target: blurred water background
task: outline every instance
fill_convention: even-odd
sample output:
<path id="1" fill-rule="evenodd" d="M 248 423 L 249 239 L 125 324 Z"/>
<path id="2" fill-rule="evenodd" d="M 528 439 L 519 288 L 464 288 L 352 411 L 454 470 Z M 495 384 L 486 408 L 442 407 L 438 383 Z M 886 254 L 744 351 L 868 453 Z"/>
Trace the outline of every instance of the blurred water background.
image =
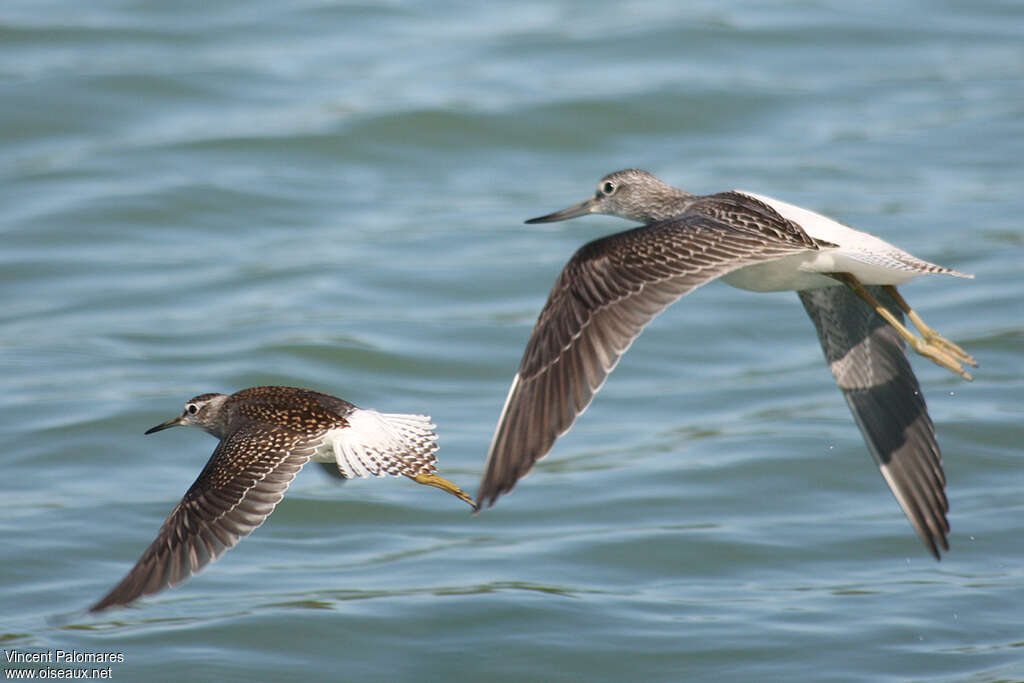
<path id="1" fill-rule="evenodd" d="M 0 638 L 5 652 L 123 652 L 111 675 L 118 680 L 844 680 L 1024 680 L 1024 407 L 1024 272 L 1024 3 L 1001 0 L 925 2 L 620 2 L 430 3 L 47 1 L 7 0 L 0 8 L 0 462 Z M 603 173 L 638 166 L 696 193 L 742 187 L 816 209 L 978 279 L 924 278 L 902 289 L 926 320 L 981 360 L 971 384 L 915 356 L 913 360 L 945 453 L 953 549 L 939 564 L 931 559 L 887 491 L 826 368 L 812 327 L 794 293 L 752 294 L 715 282 L 676 305 L 644 332 L 578 425 L 513 493 L 476 518 L 456 499 L 401 479 L 337 483 L 312 469 L 302 474 L 269 522 L 199 577 L 131 607 L 94 616 L 81 613 L 126 573 L 206 461 L 216 442 L 196 429 L 142 435 L 197 393 L 280 383 L 319 389 L 381 411 L 430 413 L 440 427 L 442 473 L 474 493 L 498 413 L 531 327 L 560 268 L 579 244 L 627 225 L 607 216 L 529 227 L 522 220 L 583 200 Z"/>

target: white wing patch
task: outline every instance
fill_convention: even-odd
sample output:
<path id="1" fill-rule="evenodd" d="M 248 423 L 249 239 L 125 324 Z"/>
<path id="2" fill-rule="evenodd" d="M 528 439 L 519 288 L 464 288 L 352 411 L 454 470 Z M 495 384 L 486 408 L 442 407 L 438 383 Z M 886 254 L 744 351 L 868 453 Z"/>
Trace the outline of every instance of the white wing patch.
<path id="1" fill-rule="evenodd" d="M 332 450 L 340 472 L 346 478 L 394 475 L 414 475 L 424 473 L 434 473 L 436 466 L 437 436 L 429 416 L 410 414 L 384 414 L 373 410 L 357 409 L 346 417 L 350 426 L 329 431 L 326 439 Z"/>

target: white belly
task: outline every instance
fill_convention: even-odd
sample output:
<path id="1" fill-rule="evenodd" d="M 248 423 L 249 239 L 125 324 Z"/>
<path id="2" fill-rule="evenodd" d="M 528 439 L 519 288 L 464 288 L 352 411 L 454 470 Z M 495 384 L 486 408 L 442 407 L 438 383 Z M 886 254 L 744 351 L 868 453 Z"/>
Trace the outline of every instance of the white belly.
<path id="1" fill-rule="evenodd" d="M 802 266 L 816 257 L 814 251 L 809 253 L 786 256 L 774 261 L 747 266 L 734 271 L 722 277 L 727 284 L 742 289 L 761 292 L 812 289 L 842 284 L 818 272 L 804 270 Z"/>

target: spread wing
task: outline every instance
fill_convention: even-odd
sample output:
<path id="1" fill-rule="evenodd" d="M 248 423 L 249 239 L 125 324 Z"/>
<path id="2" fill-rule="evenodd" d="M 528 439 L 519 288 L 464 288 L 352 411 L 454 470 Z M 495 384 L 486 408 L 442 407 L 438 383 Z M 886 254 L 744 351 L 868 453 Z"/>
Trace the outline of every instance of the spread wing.
<path id="1" fill-rule="evenodd" d="M 528 342 L 518 373 L 514 377 L 489 451 L 477 499 L 479 508 L 491 504 L 515 485 L 572 425 L 590 402 L 626 349 L 654 317 L 683 295 L 720 276 L 743 266 L 819 248 L 802 230 L 753 198 L 735 192 L 701 198 L 680 216 L 593 241 L 576 252 L 558 277 Z"/>
<path id="2" fill-rule="evenodd" d="M 939 559 L 939 546 L 948 551 L 948 502 L 944 492 L 945 480 L 934 428 L 918 383 L 904 351 L 904 343 L 900 335 L 851 290 L 843 285 L 799 292 L 800 297 L 817 330 L 827 361 L 884 478 L 908 518 L 934 556 Z M 874 296 L 902 320 L 902 313 L 882 287 L 867 287 Z"/>
<path id="3" fill-rule="evenodd" d="M 94 612 L 116 605 L 125 605 L 141 597 L 181 583 L 213 561 L 262 524 L 273 511 L 297 473 L 314 453 L 314 447 L 307 438 L 272 426 L 254 424 L 223 438 L 197 479 L 163 524 L 156 538 L 123 580 L 89 610 Z"/>

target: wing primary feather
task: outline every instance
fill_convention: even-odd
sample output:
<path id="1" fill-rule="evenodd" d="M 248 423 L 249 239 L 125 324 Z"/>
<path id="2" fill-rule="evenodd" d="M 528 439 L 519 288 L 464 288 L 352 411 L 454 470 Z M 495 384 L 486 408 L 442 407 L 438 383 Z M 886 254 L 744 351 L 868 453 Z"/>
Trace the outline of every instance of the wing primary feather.
<path id="1" fill-rule="evenodd" d="M 222 439 L 204 469 L 163 524 L 156 538 L 125 577 L 105 596 L 89 609 L 93 612 L 128 603 L 182 582 L 200 571 L 263 523 L 280 500 L 295 475 L 313 454 L 312 449 L 302 447 L 300 437 L 284 438 L 279 430 L 262 426 L 236 431 Z"/>
<path id="2" fill-rule="evenodd" d="M 944 490 L 945 480 L 935 431 L 917 380 L 906 356 L 902 337 L 848 287 L 828 287 L 798 292 L 799 296 L 815 326 L 827 361 L 885 481 L 918 534 L 935 557 L 940 558 L 939 547 L 948 550 L 948 501 Z M 882 287 L 868 287 L 869 291 L 901 319 L 902 313 Z"/>

